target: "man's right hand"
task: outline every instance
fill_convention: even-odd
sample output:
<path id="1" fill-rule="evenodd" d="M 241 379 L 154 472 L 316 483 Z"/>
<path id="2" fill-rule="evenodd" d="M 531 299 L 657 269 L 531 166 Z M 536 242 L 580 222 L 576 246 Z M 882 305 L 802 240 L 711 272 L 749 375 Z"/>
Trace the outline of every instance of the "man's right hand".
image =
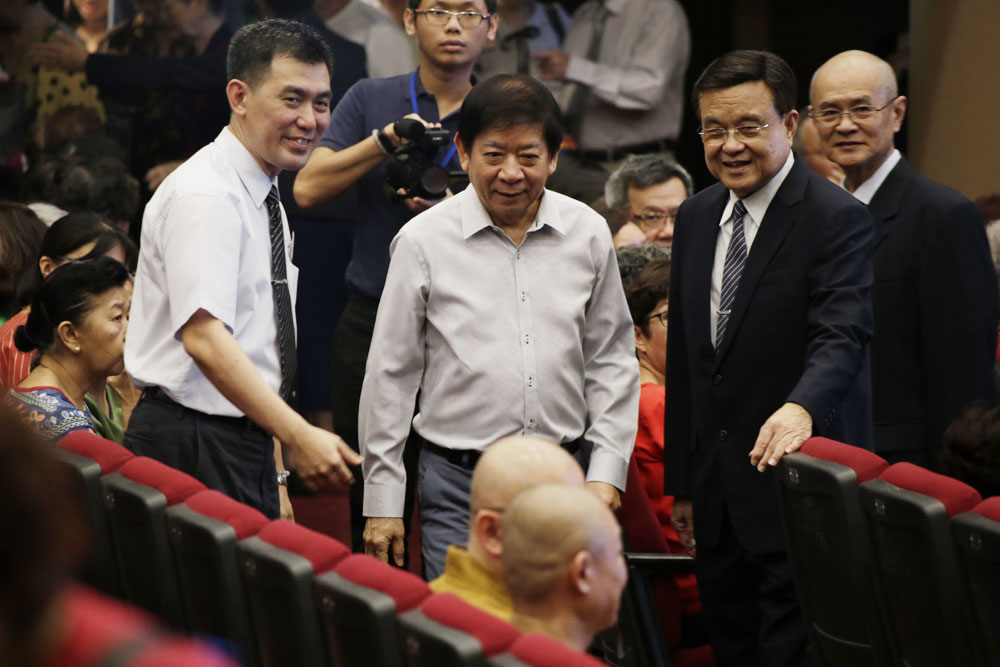
<path id="1" fill-rule="evenodd" d="M 680 541 L 683 546 L 691 557 L 695 557 L 696 553 L 696 548 L 693 529 L 693 512 L 692 501 L 688 498 L 675 498 L 672 511 L 671 522 L 678 535 Z"/>
<path id="2" fill-rule="evenodd" d="M 304 429 L 290 442 L 284 442 L 287 460 L 311 490 L 332 489 L 353 484 L 353 475 L 348 466 L 361 464 L 361 456 L 353 450 L 336 434 L 305 423 Z"/>
<path id="3" fill-rule="evenodd" d="M 367 519 L 363 535 L 366 553 L 376 557 L 382 561 L 388 563 L 388 556 L 391 549 L 395 564 L 401 568 L 404 563 L 405 541 L 405 532 L 402 518 L 388 517 L 372 517 Z"/>

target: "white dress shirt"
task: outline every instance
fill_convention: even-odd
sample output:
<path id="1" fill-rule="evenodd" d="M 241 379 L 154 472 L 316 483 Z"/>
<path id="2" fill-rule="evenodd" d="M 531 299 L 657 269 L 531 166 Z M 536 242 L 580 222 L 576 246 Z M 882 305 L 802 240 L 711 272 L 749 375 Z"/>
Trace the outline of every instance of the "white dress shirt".
<path id="1" fill-rule="evenodd" d="M 271 282 L 271 246 L 266 198 L 274 183 L 227 126 L 212 143 L 201 149 L 165 179 L 144 210 L 140 253 L 125 349 L 126 369 L 139 386 L 159 386 L 176 402 L 204 413 L 226 416 L 244 416 L 204 375 L 182 346 L 181 330 L 195 312 L 202 308 L 225 324 L 272 389 L 279 391 L 281 376 Z M 291 263 L 291 245 L 287 222 L 282 208 L 288 284 L 294 310 L 298 271 Z"/>
<path id="2" fill-rule="evenodd" d="M 445 448 L 483 450 L 502 437 L 525 433 L 565 444 L 582 436 L 593 448 L 587 480 L 608 482 L 623 490 L 637 426 L 639 383 L 631 322 L 607 223 L 589 207 L 560 194 L 545 190 L 534 222 L 519 247 L 491 221 L 472 186 L 409 221 L 392 242 L 390 267 L 379 307 L 360 403 L 359 430 L 365 483 L 364 515 L 383 517 L 402 517 L 405 487 L 402 451 L 411 425 L 424 438 Z M 420 398 L 417 417 L 412 416 L 418 389 Z"/>
<path id="3" fill-rule="evenodd" d="M 711 277 L 710 300 L 710 328 L 713 345 L 716 341 L 716 334 L 725 260 L 733 230 L 733 213 L 736 201 L 740 198 L 730 190 L 730 196 L 721 216 Z M 790 151 L 785 163 L 774 177 L 757 191 L 742 199 L 747 211 L 744 221 L 744 230 L 748 260 L 752 245 L 768 208 L 776 193 L 792 168 L 794 154 Z"/>
<path id="4" fill-rule="evenodd" d="M 326 26 L 334 33 L 365 48 L 367 73 L 372 78 L 381 78 L 409 73 L 418 67 L 415 43 L 395 20 L 384 11 L 360 0 L 350 0 L 337 14 L 325 21 Z"/>
<path id="5" fill-rule="evenodd" d="M 588 86 L 591 90 L 578 143 L 582 149 L 610 149 L 665 139 L 676 139 L 680 132 L 684 105 L 687 99 L 684 82 L 690 54 L 690 34 L 685 13 L 676 0 L 604 0 L 603 5 L 610 13 L 604 25 L 599 62 L 585 60 L 593 31 L 593 20 L 602 0 L 588 0 L 575 12 L 563 48 L 570 56 L 564 80 Z M 560 102 L 566 112 L 576 85 L 567 85 L 561 93 Z"/>
<path id="6" fill-rule="evenodd" d="M 870 177 L 859 186 L 855 190 L 852 194 L 859 200 L 868 206 L 872 199 L 886 178 L 902 157 L 898 149 L 894 149 L 885 161 L 876 170 Z"/>

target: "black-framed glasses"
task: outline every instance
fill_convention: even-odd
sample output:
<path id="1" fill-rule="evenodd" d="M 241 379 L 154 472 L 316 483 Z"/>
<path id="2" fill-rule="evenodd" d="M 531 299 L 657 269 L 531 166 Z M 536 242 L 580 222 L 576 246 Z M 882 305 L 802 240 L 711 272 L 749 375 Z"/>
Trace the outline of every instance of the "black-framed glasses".
<path id="1" fill-rule="evenodd" d="M 730 129 L 722 128 L 702 128 L 698 130 L 698 134 L 706 145 L 719 145 L 725 143 L 729 134 L 735 134 L 738 140 L 744 142 L 749 142 L 759 138 L 764 130 L 769 127 L 769 123 L 762 125 L 746 125 Z"/>
<path id="2" fill-rule="evenodd" d="M 639 214 L 634 214 L 630 216 L 631 221 L 638 225 L 642 229 L 649 232 L 661 230 L 668 222 L 672 223 L 676 217 L 676 213 L 660 212 L 653 213 Z"/>
<path id="3" fill-rule="evenodd" d="M 452 17 L 456 18 L 460 26 L 467 29 L 472 29 L 477 27 L 483 22 L 491 18 L 491 13 L 483 14 L 473 11 L 453 11 L 441 9 L 414 9 L 414 14 L 424 16 L 428 24 L 436 26 L 444 26 L 448 24 Z"/>
<path id="4" fill-rule="evenodd" d="M 839 124 L 842 115 L 846 115 L 853 121 L 862 123 L 871 120 L 880 112 L 894 103 L 901 96 L 897 95 L 880 107 L 876 107 L 872 105 L 857 105 L 845 111 L 841 111 L 834 108 L 829 108 L 818 110 L 810 110 L 808 114 L 811 117 L 818 123 L 828 126 Z"/>
<path id="5" fill-rule="evenodd" d="M 664 327 L 668 326 L 668 311 L 662 311 L 664 312 L 657 313 L 650 316 L 646 319 L 650 323 L 655 320 L 659 320 Z"/>

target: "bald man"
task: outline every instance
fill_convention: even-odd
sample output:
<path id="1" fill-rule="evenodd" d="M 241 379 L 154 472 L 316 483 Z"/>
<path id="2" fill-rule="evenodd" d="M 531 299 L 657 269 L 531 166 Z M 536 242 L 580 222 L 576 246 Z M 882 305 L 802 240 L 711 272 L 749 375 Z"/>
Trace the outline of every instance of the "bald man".
<path id="1" fill-rule="evenodd" d="M 501 528 L 506 508 L 519 493 L 534 486 L 556 483 L 583 486 L 584 474 L 576 460 L 561 447 L 537 437 L 513 436 L 502 439 L 487 449 L 476 464 L 471 481 L 468 547 L 449 546 L 443 574 L 429 584 L 433 592 L 453 592 L 472 604 L 505 620 L 510 620 L 512 612 L 511 601 L 502 577 L 502 560 Z"/>
<path id="2" fill-rule="evenodd" d="M 894 146 L 894 136 L 904 122 L 907 98 L 898 94 L 896 79 L 889 63 L 863 51 L 847 51 L 831 58 L 816 71 L 811 82 L 809 115 L 815 120 L 825 154 L 843 169 L 845 188 L 870 207 L 876 226 L 872 299 L 876 325 L 871 344 L 875 451 L 891 462 L 906 461 L 936 469 L 944 429 L 970 401 L 994 401 L 993 362 L 996 348 L 998 294 L 983 221 L 976 205 L 957 192 L 917 174 Z"/>
<path id="3" fill-rule="evenodd" d="M 541 485 L 520 493 L 507 509 L 504 520 L 502 561 L 505 580 L 513 603 L 512 624 L 524 632 L 542 632 L 580 651 L 585 651 L 597 633 L 616 624 L 622 591 L 627 579 L 619 525 L 607 506 L 581 486 Z"/>

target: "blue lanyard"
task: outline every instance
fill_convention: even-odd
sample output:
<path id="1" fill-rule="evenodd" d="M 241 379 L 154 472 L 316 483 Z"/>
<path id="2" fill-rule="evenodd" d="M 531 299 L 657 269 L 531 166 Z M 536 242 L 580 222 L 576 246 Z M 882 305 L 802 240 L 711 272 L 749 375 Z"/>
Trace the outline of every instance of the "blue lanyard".
<path id="1" fill-rule="evenodd" d="M 415 71 L 411 73 L 410 82 L 410 99 L 413 114 L 419 115 L 419 111 L 417 103 L 416 80 L 417 72 Z M 444 158 L 440 164 L 441 167 L 445 168 L 455 155 L 457 148 L 456 144 L 453 142 L 450 147 Z"/>

